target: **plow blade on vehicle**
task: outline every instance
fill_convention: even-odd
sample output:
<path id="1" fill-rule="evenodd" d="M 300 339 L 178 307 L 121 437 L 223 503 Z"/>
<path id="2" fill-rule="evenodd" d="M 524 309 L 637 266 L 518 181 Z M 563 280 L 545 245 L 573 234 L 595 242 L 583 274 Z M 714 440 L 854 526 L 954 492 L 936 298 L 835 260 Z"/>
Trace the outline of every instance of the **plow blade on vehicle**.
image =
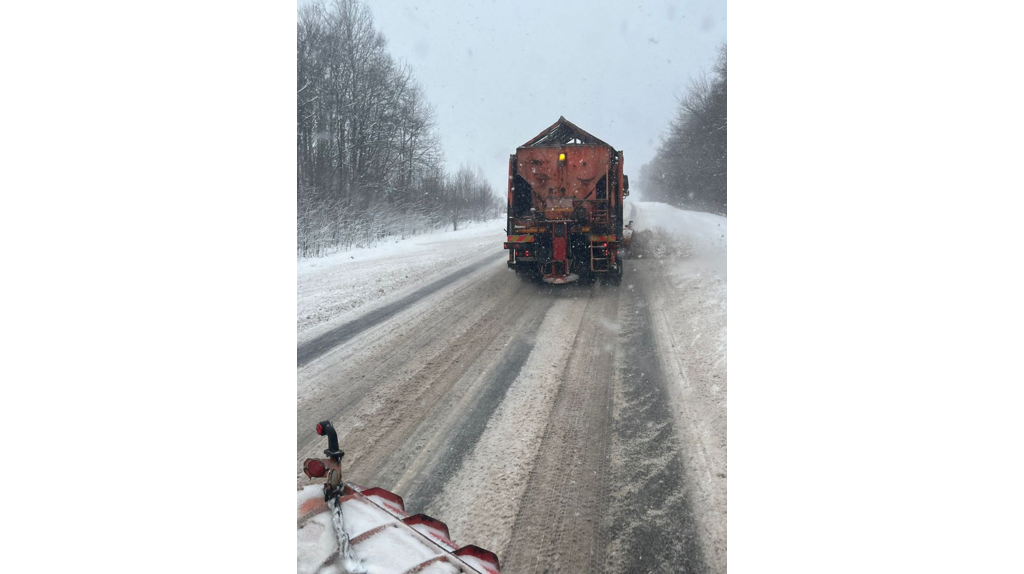
<path id="1" fill-rule="evenodd" d="M 298 572 L 351 573 L 435 573 L 500 574 L 499 559 L 494 553 L 473 545 L 461 546 L 452 541 L 446 524 L 425 514 L 410 515 L 405 509 L 404 500 L 398 495 L 382 488 L 365 488 L 356 484 L 341 481 L 340 461 L 344 453 L 338 449 L 336 433 L 327 420 L 317 425 L 317 433 L 328 436 L 330 446 L 325 452 L 327 459 L 306 459 L 303 472 L 311 478 L 327 478 L 326 484 L 308 486 L 298 493 Z"/>

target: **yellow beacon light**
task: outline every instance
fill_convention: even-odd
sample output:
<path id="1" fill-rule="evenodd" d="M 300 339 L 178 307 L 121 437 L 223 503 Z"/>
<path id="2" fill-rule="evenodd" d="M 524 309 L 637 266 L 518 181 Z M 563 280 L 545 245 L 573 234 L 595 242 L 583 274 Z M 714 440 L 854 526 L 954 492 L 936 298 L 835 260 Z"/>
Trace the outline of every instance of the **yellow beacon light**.
<path id="1" fill-rule="evenodd" d="M 559 156 L 559 161 L 565 161 L 566 157 L 565 153 L 560 153 Z"/>

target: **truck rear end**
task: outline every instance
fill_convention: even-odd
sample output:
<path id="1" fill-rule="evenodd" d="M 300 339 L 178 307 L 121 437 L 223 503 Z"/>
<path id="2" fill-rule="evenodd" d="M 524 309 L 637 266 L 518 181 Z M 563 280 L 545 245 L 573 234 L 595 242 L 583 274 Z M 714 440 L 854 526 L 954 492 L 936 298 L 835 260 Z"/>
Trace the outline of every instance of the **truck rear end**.
<path id="1" fill-rule="evenodd" d="M 603 276 L 618 284 L 622 275 L 621 249 L 623 240 L 623 200 L 628 194 L 628 179 L 623 173 L 623 153 L 562 118 L 510 155 L 506 248 L 509 252 L 508 266 L 522 277 L 540 279 L 547 283 L 560 284 Z"/>

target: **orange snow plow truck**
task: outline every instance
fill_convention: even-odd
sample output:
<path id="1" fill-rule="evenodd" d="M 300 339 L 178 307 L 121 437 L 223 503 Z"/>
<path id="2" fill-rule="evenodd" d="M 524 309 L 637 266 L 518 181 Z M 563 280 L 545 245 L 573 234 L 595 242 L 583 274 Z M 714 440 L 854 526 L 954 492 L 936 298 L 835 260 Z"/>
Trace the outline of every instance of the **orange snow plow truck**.
<path id="1" fill-rule="evenodd" d="M 517 149 L 509 161 L 507 232 L 508 265 L 522 278 L 540 279 L 547 283 L 560 284 L 605 277 L 616 285 L 622 278 L 623 218 L 623 199 L 628 196 L 628 178 L 623 173 L 623 153 L 560 116 L 557 122 Z"/>

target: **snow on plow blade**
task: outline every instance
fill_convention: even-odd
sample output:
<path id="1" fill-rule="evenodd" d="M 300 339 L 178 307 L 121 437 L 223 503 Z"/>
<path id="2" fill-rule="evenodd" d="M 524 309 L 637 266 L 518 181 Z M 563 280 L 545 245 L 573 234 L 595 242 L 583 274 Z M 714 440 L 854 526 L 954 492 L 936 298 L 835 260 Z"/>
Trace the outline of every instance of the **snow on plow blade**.
<path id="1" fill-rule="evenodd" d="M 409 515 L 400 496 L 381 488 L 365 488 L 352 483 L 345 483 L 340 499 L 344 531 L 348 535 L 350 547 L 362 566 L 370 573 L 428 573 L 477 572 L 481 574 L 500 574 L 499 560 L 494 553 L 472 545 L 460 546 L 451 540 L 448 528 L 444 523 L 425 514 Z M 299 530 L 299 572 L 316 572 L 340 566 L 337 544 L 330 544 L 334 531 L 330 529 L 332 513 L 324 499 L 322 487 L 310 486 L 299 492 L 298 524 Z"/>

